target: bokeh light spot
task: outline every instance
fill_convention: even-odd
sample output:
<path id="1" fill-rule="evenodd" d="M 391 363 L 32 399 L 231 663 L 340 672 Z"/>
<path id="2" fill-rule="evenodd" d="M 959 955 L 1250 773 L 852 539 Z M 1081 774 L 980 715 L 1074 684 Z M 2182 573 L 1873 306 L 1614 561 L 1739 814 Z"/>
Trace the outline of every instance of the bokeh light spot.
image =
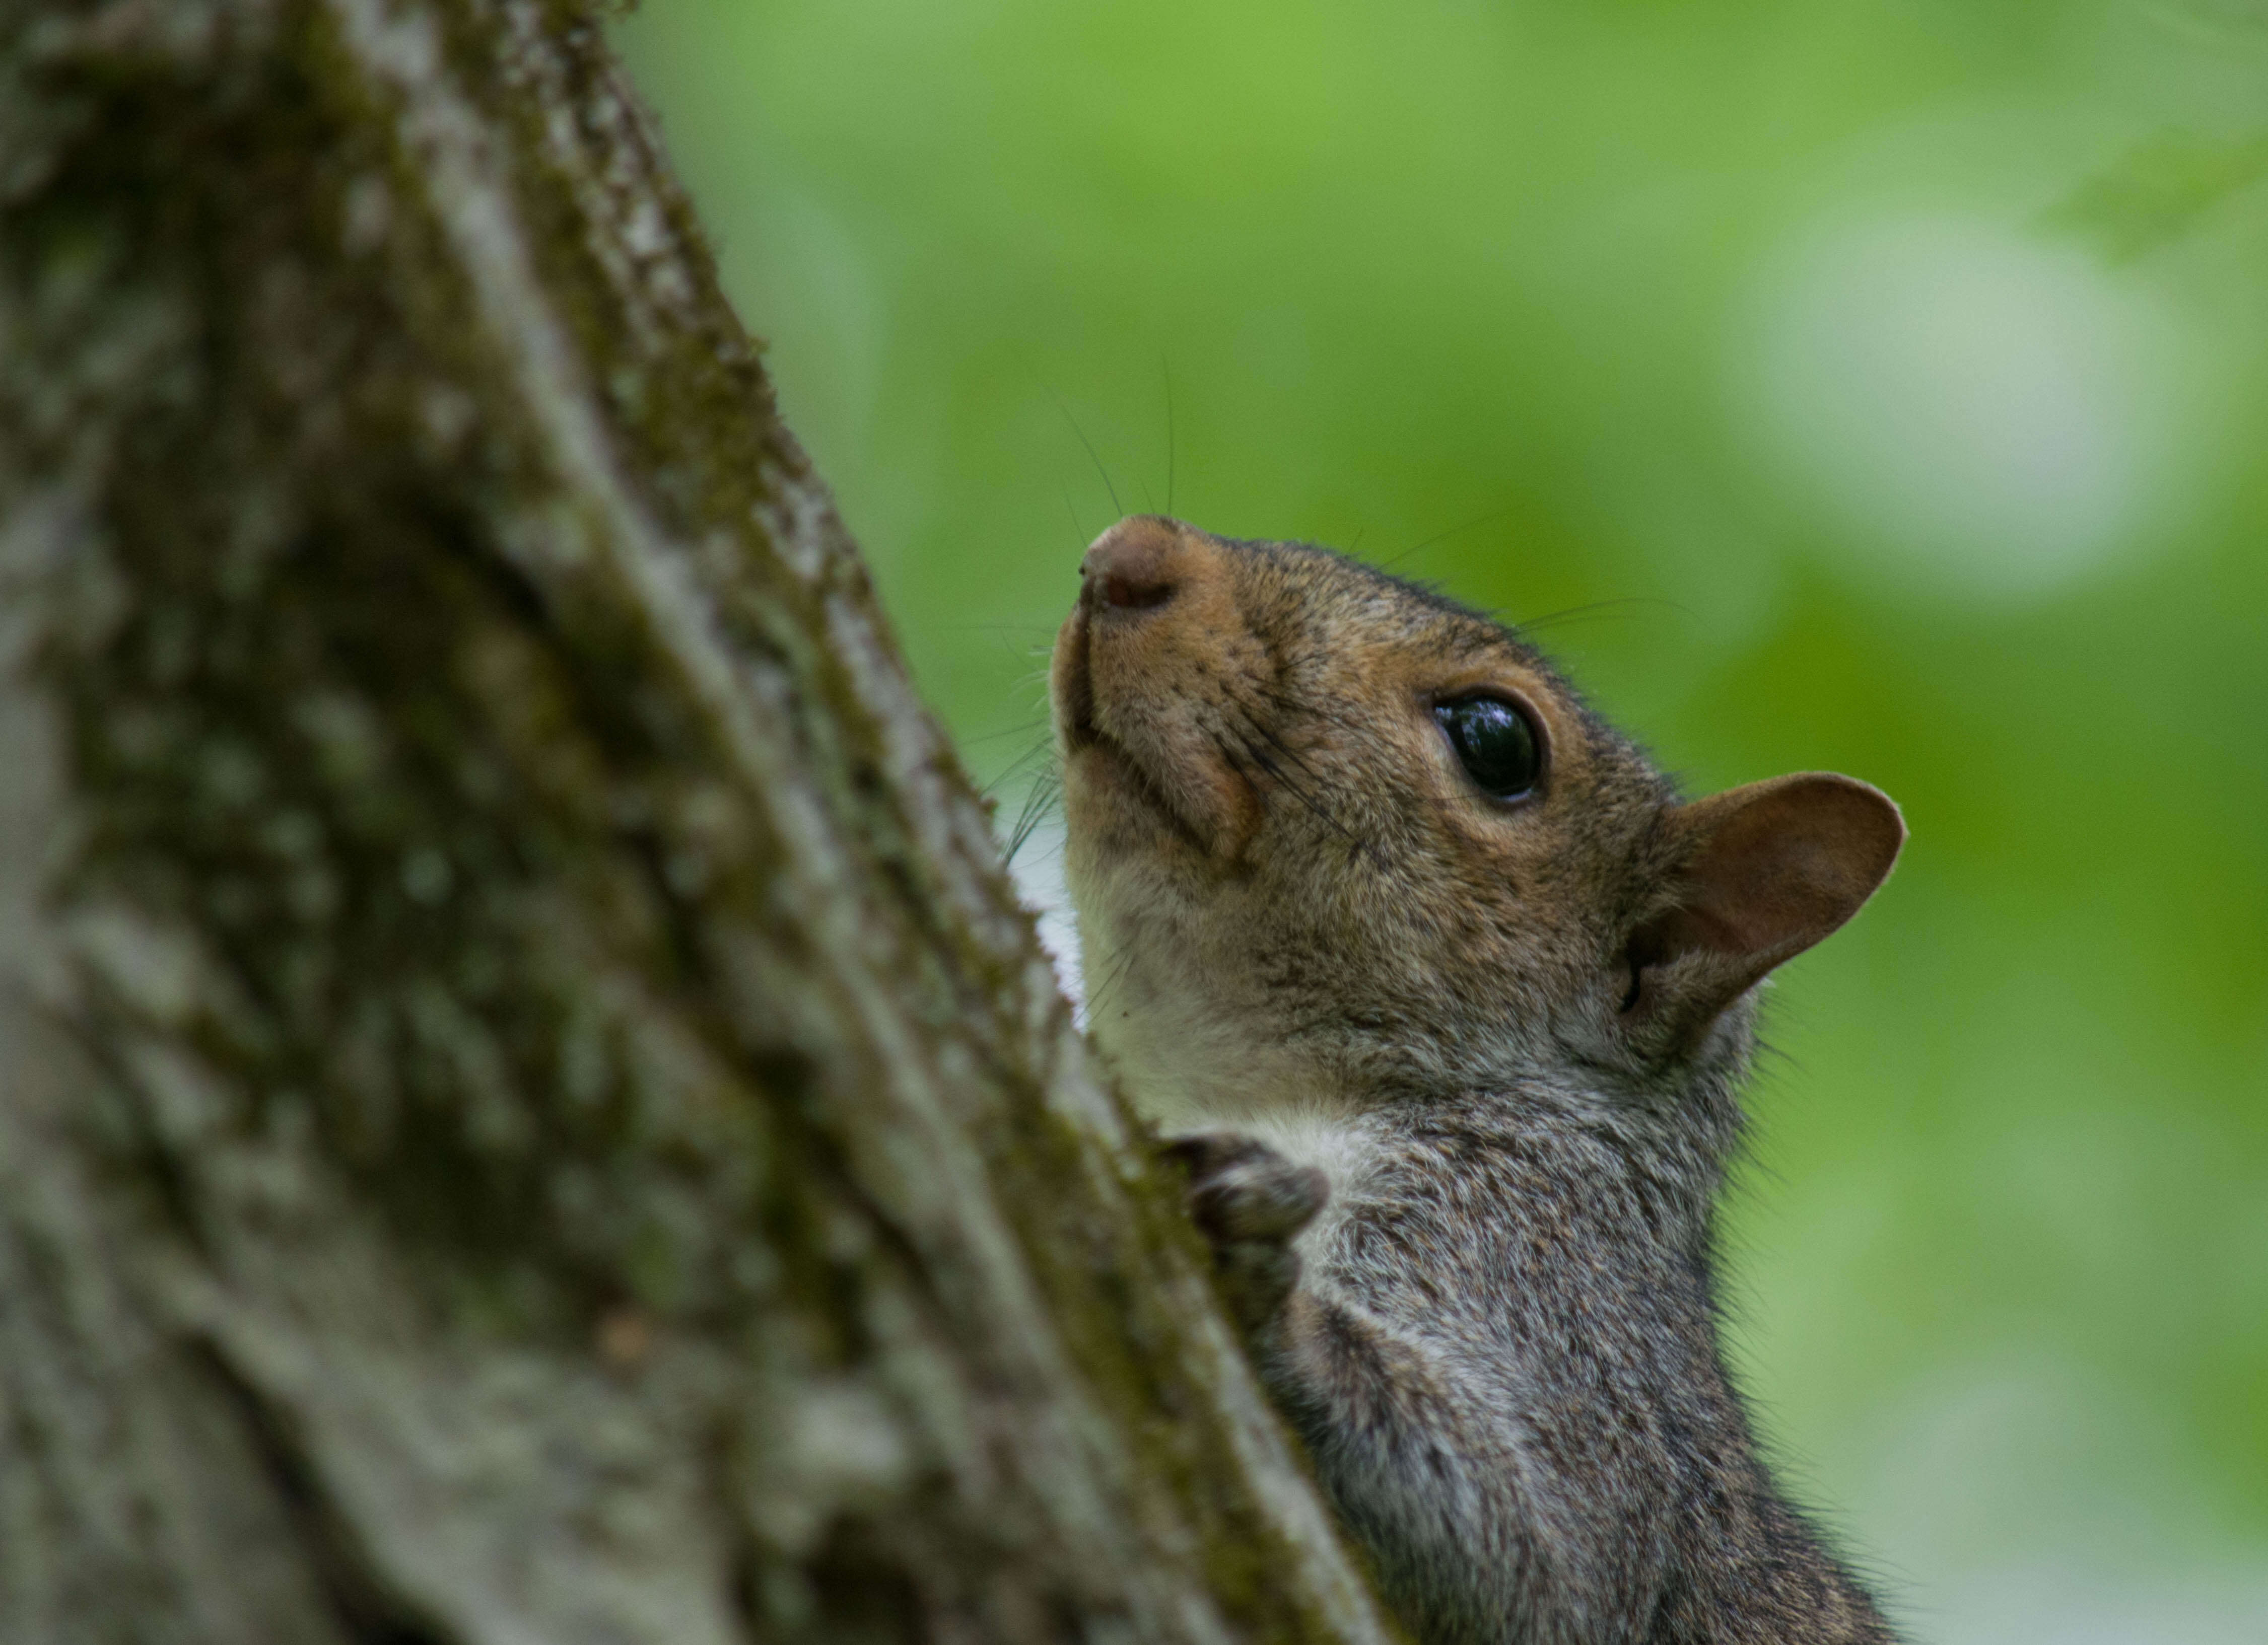
<path id="1" fill-rule="evenodd" d="M 1780 476 L 1836 516 L 1842 557 L 1961 593 L 2022 597 L 2043 593 L 2148 547 L 2192 503 L 2200 473 L 2183 387 L 2195 371 L 2180 328 L 2150 295 L 2073 249 L 1999 224 L 1949 215 L 1883 215 L 1809 233 L 1765 266 L 1751 320 L 1734 351 L 1750 419 Z"/>

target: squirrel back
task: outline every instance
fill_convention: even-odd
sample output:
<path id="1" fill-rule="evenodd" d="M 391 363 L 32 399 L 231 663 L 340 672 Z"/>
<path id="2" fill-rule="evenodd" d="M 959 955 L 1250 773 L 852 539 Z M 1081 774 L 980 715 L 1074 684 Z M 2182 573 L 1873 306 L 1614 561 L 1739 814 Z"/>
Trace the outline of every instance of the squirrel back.
<path id="1" fill-rule="evenodd" d="M 1137 1104 L 1181 1140 L 1196 1214 L 1270 1388 L 1305 1437 L 1342 1516 L 1373 1550 L 1389 1595 L 1427 1641 L 1889 1640 L 1874 1604 L 1772 1487 L 1721 1360 L 1713 1284 L 1713 1210 L 1741 1132 L 1737 1089 L 1753 1046 L 1756 984 L 1851 917 L 1888 873 L 1904 836 L 1896 807 L 1868 785 L 1823 773 L 1785 777 L 1690 802 L 1513 632 L 1433 592 L 1315 547 L 1221 540 L 1156 516 L 1115 525 L 1086 554 L 1080 599 L 1057 640 L 1051 683 L 1066 804 L 1065 878 L 1079 914 L 1094 1036 Z"/>

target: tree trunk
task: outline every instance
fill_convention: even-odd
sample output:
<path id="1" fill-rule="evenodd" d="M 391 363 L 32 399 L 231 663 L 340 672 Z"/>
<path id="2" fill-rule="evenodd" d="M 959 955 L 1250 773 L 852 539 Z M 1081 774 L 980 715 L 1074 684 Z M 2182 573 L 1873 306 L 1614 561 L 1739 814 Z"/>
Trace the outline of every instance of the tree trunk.
<path id="1" fill-rule="evenodd" d="M 1381 1641 L 1379 1615 L 1223 1324 L 1172 1189 L 1086 1061 L 952 753 L 914 697 L 851 546 L 792 438 L 589 7 L 563 0 L 0 0 L 0 1640 L 221 1642 Z"/>

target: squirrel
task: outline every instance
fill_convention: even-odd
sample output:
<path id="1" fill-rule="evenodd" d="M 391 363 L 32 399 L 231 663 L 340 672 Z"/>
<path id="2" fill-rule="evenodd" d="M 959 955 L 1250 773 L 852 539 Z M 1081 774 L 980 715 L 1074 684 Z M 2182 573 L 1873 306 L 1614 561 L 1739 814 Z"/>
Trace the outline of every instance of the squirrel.
<path id="1" fill-rule="evenodd" d="M 1227 540 L 1147 514 L 1114 525 L 1084 554 L 1080 594 L 1052 650 L 1049 694 L 1064 797 L 1064 870 L 1093 988 L 1088 1024 L 1104 1060 L 1188 1170 L 1188 1201 L 1264 1384 L 1306 1443 L 1328 1497 L 1371 1558 L 1387 1598 L 1425 1645 L 1894 1641 L 1877 1604 L 1770 1478 L 1719 1343 L 1714 1208 L 1742 1131 L 1738 1091 L 1753 1048 L 1756 984 L 1850 919 L 1888 875 L 1906 835 L 1898 809 L 1876 789 L 1840 775 L 1791 775 L 1690 802 L 1515 632 L 1429 589 L 1312 545 Z"/>

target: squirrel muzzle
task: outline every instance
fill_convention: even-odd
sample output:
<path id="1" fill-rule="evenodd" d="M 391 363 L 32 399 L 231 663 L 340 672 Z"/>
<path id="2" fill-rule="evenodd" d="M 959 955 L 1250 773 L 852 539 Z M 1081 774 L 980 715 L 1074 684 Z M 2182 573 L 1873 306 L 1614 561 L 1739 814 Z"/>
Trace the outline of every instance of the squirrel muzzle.
<path id="1" fill-rule="evenodd" d="M 1057 637 L 1051 668 L 1051 694 L 1071 826 L 1136 844 L 1135 834 L 1166 829 L 1209 858 L 1234 859 L 1249 842 L 1262 819 L 1261 801 L 1240 760 L 1235 730 L 1250 681 L 1265 665 L 1265 651 L 1239 612 L 1230 547 L 1163 517 L 1144 515 L 1124 518 L 1098 537 L 1081 562 L 1081 596 Z"/>

